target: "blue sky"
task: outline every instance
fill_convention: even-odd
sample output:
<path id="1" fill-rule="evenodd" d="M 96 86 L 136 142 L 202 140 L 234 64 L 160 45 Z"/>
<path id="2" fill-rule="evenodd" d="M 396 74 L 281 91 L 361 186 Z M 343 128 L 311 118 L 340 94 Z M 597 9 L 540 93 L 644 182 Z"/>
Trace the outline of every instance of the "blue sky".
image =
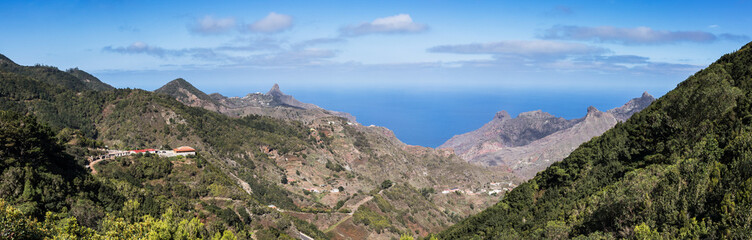
<path id="1" fill-rule="evenodd" d="M 78 67 L 115 86 L 152 90 L 175 78 L 182 77 L 206 92 L 218 92 L 233 97 L 266 90 L 274 83 L 279 83 L 283 91 L 327 108 L 355 113 L 363 123 L 391 127 L 406 143 L 435 146 L 452 136 L 478 127 L 490 119 L 495 111 L 512 109 L 510 113 L 541 109 L 569 118 L 580 117 L 588 104 L 607 109 L 615 107 L 645 91 L 660 96 L 690 75 L 724 54 L 735 50 L 751 40 L 752 2 L 748 1 L 321 1 L 6 1 L 0 2 L 1 25 L 0 52 L 23 65 L 43 64 L 66 68 Z M 448 107 L 424 106 L 431 103 Z M 431 120 L 432 124 L 419 124 Z"/>

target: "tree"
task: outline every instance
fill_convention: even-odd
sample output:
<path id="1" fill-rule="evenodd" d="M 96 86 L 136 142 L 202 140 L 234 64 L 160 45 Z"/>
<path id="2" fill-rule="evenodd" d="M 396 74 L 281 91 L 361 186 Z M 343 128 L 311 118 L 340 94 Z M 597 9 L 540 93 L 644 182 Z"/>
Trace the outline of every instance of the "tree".
<path id="1" fill-rule="evenodd" d="M 393 182 L 392 181 L 387 179 L 388 180 L 384 180 L 381 184 L 382 185 L 380 185 L 382 189 L 386 189 L 390 188 L 393 184 Z"/>

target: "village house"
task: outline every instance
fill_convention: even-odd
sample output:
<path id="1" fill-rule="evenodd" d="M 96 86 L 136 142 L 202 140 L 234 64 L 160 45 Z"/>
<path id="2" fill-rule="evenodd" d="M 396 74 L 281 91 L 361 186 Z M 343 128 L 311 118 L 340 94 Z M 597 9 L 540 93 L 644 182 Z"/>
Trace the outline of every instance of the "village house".
<path id="1" fill-rule="evenodd" d="M 181 156 L 195 155 L 196 154 L 196 150 L 194 148 L 187 146 L 183 146 L 173 149 L 173 150 L 176 155 Z"/>

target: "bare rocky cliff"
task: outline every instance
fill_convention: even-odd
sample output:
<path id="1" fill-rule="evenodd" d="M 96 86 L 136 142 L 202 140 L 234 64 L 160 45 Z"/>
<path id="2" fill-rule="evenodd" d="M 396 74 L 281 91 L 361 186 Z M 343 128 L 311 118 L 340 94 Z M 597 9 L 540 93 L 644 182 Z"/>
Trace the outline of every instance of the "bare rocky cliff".
<path id="1" fill-rule="evenodd" d="M 470 162 L 490 166 L 497 166 L 509 169 L 516 175 L 524 179 L 532 178 L 539 171 L 544 169 L 554 162 L 561 161 L 578 146 L 596 136 L 600 135 L 615 125 L 618 121 L 625 121 L 633 114 L 643 109 L 655 100 L 651 95 L 646 92 L 639 98 L 634 98 L 623 106 L 602 112 L 593 107 L 589 107 L 586 116 L 582 118 L 569 120 L 558 118 L 538 110 L 519 114 L 517 118 L 510 118 L 508 113 L 504 111 L 497 113 L 493 120 L 477 130 L 460 135 L 455 136 L 439 147 L 454 150 L 457 155 Z"/>

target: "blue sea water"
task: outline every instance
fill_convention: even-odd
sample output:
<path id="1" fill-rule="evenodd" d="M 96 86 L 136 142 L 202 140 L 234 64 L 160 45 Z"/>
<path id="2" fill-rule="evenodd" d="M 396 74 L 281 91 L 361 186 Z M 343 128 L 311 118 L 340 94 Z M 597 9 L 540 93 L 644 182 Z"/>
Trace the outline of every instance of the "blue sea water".
<path id="1" fill-rule="evenodd" d="M 584 117 L 588 106 L 593 106 L 602 111 L 621 106 L 632 98 L 640 97 L 643 92 L 635 91 L 527 91 L 450 92 L 351 91 L 319 91 L 294 90 L 285 92 L 304 102 L 312 103 L 327 109 L 351 113 L 361 124 L 383 126 L 393 130 L 398 138 L 407 144 L 431 147 L 437 147 L 453 136 L 474 130 L 491 120 L 498 111 L 505 110 L 515 117 L 522 112 L 540 110 L 568 119 Z M 651 93 L 656 97 L 664 93 Z"/>

